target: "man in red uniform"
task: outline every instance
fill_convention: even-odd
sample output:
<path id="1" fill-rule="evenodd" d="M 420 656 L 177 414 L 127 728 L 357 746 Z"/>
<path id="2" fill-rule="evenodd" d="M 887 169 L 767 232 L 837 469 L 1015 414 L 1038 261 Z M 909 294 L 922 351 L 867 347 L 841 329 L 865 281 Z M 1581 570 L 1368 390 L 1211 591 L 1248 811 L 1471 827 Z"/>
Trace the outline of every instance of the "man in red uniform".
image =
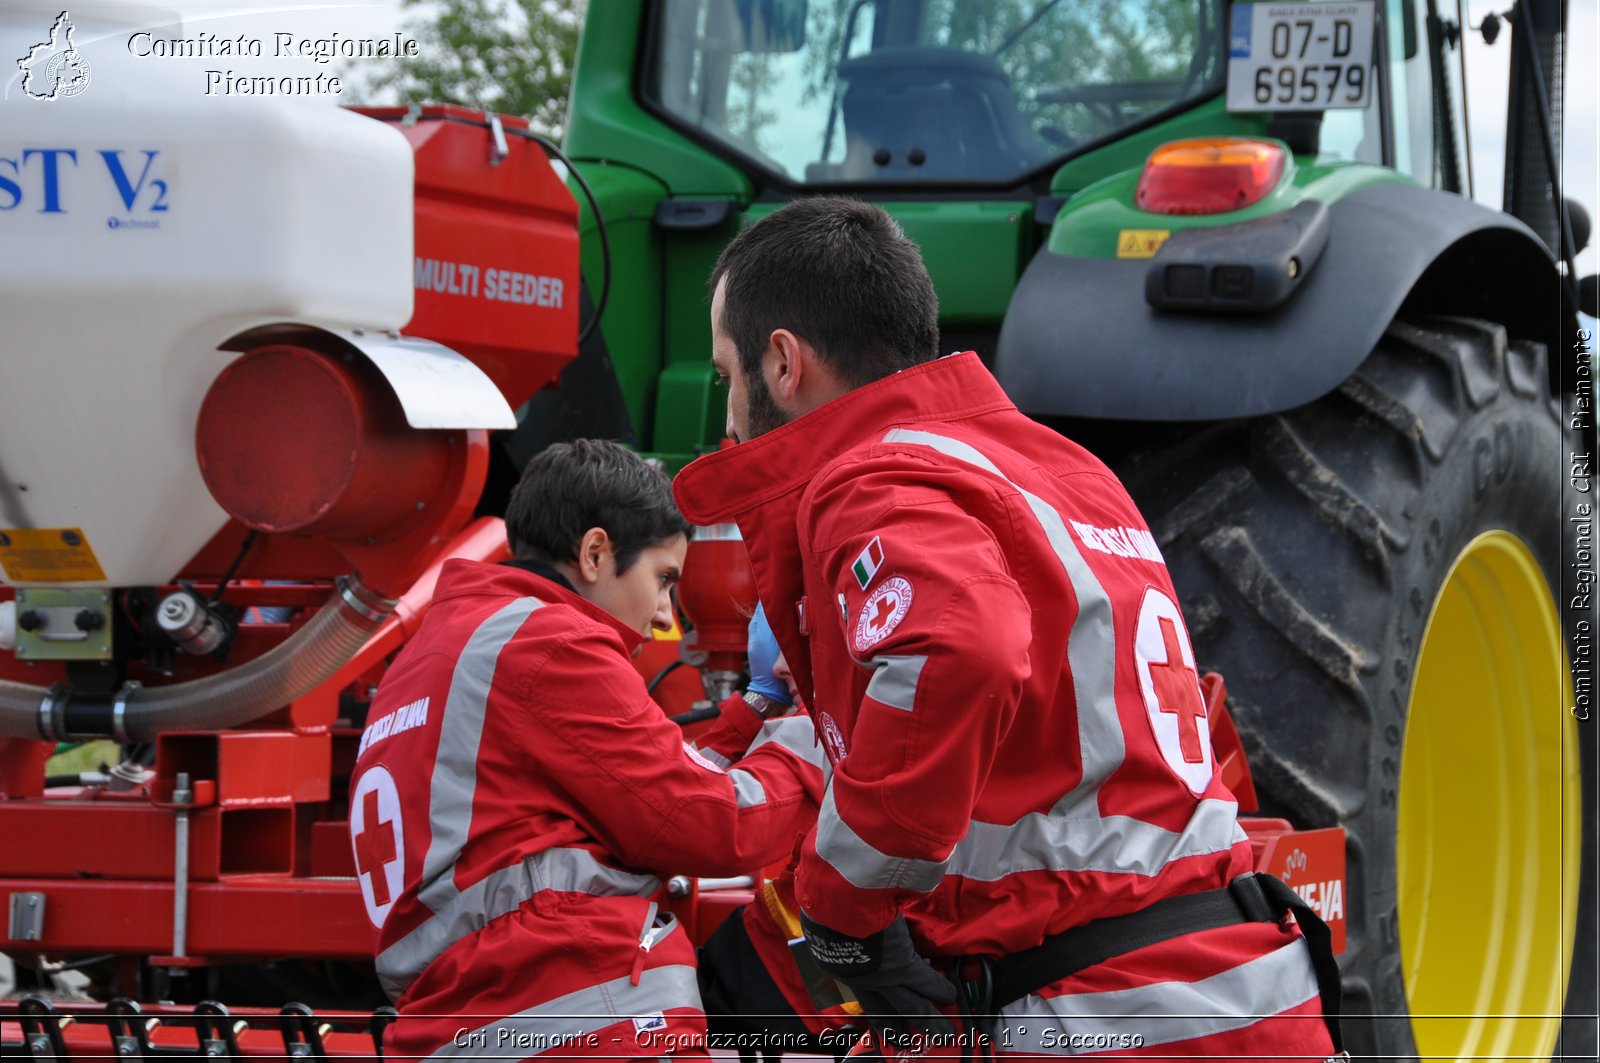
<path id="1" fill-rule="evenodd" d="M 507 508 L 507 530 L 515 560 L 496 565 L 456 560 L 444 565 L 429 614 L 387 673 L 374 699 L 352 783 L 350 824 L 361 889 L 375 933 L 377 971 L 400 1011 L 385 1044 L 400 1058 L 583 1056 L 615 1058 L 702 1055 L 705 1031 L 691 941 L 654 901 L 664 875 L 739 875 L 786 856 L 814 816 L 826 769 L 808 721 L 798 717 L 766 721 L 738 698 L 724 705 L 723 725 L 697 749 L 689 747 L 649 696 L 629 657 L 672 618 L 669 593 L 684 560 L 687 525 L 674 507 L 665 477 L 616 444 L 582 441 L 551 447 L 530 462 Z"/>
<path id="2" fill-rule="evenodd" d="M 972 352 L 937 359 L 937 300 L 916 248 L 882 210 L 847 199 L 806 199 L 759 220 L 725 249 L 712 276 L 713 366 L 729 388 L 728 432 L 740 445 L 693 462 L 674 485 L 681 510 L 696 523 L 737 521 L 750 551 L 761 601 L 834 767 L 816 828 L 801 850 L 796 889 L 808 945 L 818 965 L 852 990 L 883 1033 L 946 1032 L 957 987 L 935 970 L 959 969 L 966 1009 L 999 1013 L 994 1047 L 1015 1053 L 1324 1058 L 1334 1050 L 1322 1014 L 1338 1010 L 1330 956 L 1321 961 L 1326 998 L 1281 884 L 1256 879 L 1234 799 L 1215 772 L 1192 648 L 1157 544 L 1117 478 L 1087 451 L 1021 415 Z"/>

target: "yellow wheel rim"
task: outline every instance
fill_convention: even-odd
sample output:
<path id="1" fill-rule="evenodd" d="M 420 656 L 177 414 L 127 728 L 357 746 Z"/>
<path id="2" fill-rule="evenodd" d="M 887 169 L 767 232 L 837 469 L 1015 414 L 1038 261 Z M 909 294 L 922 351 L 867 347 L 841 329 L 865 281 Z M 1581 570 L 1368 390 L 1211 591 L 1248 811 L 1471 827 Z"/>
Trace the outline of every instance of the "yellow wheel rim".
<path id="1" fill-rule="evenodd" d="M 1413 1031 L 1420 1056 L 1432 1059 L 1549 1057 L 1559 1030 L 1576 921 L 1580 839 L 1580 766 L 1562 633 L 1553 597 L 1531 551 L 1516 535 L 1493 530 L 1474 539 L 1455 560 L 1433 607 L 1418 655 L 1399 772 L 1396 866 L 1400 951 Z"/>

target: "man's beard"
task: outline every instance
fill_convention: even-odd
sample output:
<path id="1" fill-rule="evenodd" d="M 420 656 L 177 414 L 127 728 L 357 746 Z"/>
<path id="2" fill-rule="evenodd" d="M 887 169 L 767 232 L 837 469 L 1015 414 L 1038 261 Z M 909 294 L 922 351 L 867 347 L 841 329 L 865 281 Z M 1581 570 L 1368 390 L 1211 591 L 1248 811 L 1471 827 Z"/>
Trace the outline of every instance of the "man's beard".
<path id="1" fill-rule="evenodd" d="M 789 420 L 776 403 L 762 373 L 758 372 L 748 376 L 746 420 L 747 439 L 753 439 L 782 426 Z"/>

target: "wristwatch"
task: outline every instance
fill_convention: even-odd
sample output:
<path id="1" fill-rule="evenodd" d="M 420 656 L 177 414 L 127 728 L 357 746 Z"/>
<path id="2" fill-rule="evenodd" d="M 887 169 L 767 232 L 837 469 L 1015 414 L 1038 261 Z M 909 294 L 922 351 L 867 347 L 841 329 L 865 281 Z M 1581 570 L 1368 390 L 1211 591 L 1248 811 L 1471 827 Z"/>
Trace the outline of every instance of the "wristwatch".
<path id="1" fill-rule="evenodd" d="M 743 699 L 759 717 L 765 720 L 784 715 L 790 711 L 791 707 L 752 690 L 745 690 L 742 695 Z"/>

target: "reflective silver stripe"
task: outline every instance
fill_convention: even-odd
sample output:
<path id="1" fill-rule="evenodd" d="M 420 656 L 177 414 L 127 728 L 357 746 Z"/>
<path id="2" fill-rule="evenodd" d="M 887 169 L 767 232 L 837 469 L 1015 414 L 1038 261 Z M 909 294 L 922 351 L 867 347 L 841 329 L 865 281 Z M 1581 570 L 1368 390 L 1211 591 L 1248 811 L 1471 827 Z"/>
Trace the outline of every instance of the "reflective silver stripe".
<path id="1" fill-rule="evenodd" d="M 1058 803 L 1055 810 L 1097 815 L 1098 786 L 1124 762 L 1125 746 L 1115 701 L 1114 678 L 1115 659 L 1114 626 L 1110 599 L 1078 549 L 1058 512 L 1048 503 L 1014 483 L 983 454 L 965 442 L 931 433 L 911 430 L 891 430 L 883 441 L 920 444 L 989 472 L 1019 492 L 1038 521 L 1072 585 L 1078 606 L 1068 640 L 1068 659 L 1074 683 L 1083 777 L 1078 787 Z"/>
<path id="2" fill-rule="evenodd" d="M 743 769 L 733 768 L 727 772 L 728 777 L 733 783 L 735 790 L 737 807 L 742 809 L 764 804 L 766 800 L 766 794 L 759 780 L 753 775 Z"/>
<path id="3" fill-rule="evenodd" d="M 624 1020 L 651 1016 L 681 1008 L 702 1009 L 695 971 L 690 965 L 670 965 L 643 971 L 636 987 L 627 976 L 584 988 L 461 1034 L 434 1052 L 427 1061 L 488 1058 L 519 1058 L 555 1050 L 557 1055 L 594 1054 L 582 1050 L 587 1047 L 586 1036 Z M 639 1053 L 622 1044 L 615 1056 L 632 1057 Z M 603 1055 L 609 1046 L 601 1045 Z"/>
<path id="4" fill-rule="evenodd" d="M 742 533 L 737 523 L 730 522 L 694 527 L 692 538 L 696 541 L 742 541 Z"/>
<path id="5" fill-rule="evenodd" d="M 696 754 L 725 771 L 732 765 L 733 761 L 729 758 L 709 748 L 703 748 L 694 743 L 686 743 Z"/>
<path id="6" fill-rule="evenodd" d="M 748 748 L 747 754 L 769 743 L 776 743 L 799 758 L 823 771 L 825 778 L 831 774 L 831 765 L 817 741 L 815 727 L 810 718 L 804 715 L 791 715 L 766 722 Z"/>
<path id="7" fill-rule="evenodd" d="M 431 780 L 429 810 L 430 843 L 423 864 L 418 898 L 437 913 L 455 905 L 458 895 L 454 880 L 455 861 L 467 840 L 475 795 L 478 755 L 490 693 L 500 653 L 531 613 L 544 604 L 531 596 L 510 602 L 481 623 L 465 644 L 457 660 L 441 722 L 439 742 Z"/>
<path id="8" fill-rule="evenodd" d="M 513 865 L 494 871 L 458 894 L 453 902 L 377 955 L 375 965 L 384 989 L 394 998 L 428 965 L 451 945 L 506 912 L 514 910 L 537 893 L 547 890 L 601 896 L 649 896 L 661 888 L 658 877 L 627 872 L 603 864 L 585 849 L 559 848 L 536 853 Z"/>
<path id="9" fill-rule="evenodd" d="M 886 656 L 872 657 L 874 671 L 866 690 L 867 695 L 876 701 L 891 708 L 909 712 L 913 710 L 920 675 L 927 662 L 927 656 Z"/>
<path id="10" fill-rule="evenodd" d="M 1100 785 L 1123 763 L 1127 752 L 1115 700 L 1114 675 L 1116 656 L 1112 603 L 1078 548 L 1059 513 L 1049 503 L 1014 483 L 978 450 L 963 441 L 923 431 L 896 429 L 886 434 L 884 441 L 926 446 L 997 476 L 1020 494 L 1034 514 L 1071 583 L 1078 607 L 1069 636 L 1067 654 L 1073 682 L 1083 775 L 1078 785 L 1058 800 L 1047 814 L 1032 814 L 1012 825 L 973 823 L 951 858 L 951 872 L 991 882 L 1013 872 L 1029 870 L 1132 872 L 1154 876 L 1172 859 L 1225 851 L 1245 836 L 1236 824 L 1236 803 L 1212 799 L 1200 802 L 1182 833 L 1139 820 L 1117 816 L 1102 818 L 1098 802 Z"/>
<path id="11" fill-rule="evenodd" d="M 1044 999 L 1032 994 L 1002 1009 L 1001 1031 L 1009 1031 L 1009 1052 L 1078 1055 L 1130 1048 L 1127 1039 L 1137 1034 L 1148 1047 L 1240 1029 L 1303 1004 L 1317 996 L 1318 990 L 1308 948 L 1298 938 L 1266 955 L 1198 981 L 1153 983 L 1119 990 L 1065 995 Z M 1321 1023 L 1322 1018 L 1308 1016 L 1305 1021 Z"/>
<path id="12" fill-rule="evenodd" d="M 830 780 L 820 809 L 815 844 L 818 855 L 850 883 L 861 889 L 908 889 L 926 893 L 936 888 L 945 875 L 946 862 L 891 856 L 881 852 L 864 840 L 839 816 L 835 803 L 833 785 Z"/>
<path id="13" fill-rule="evenodd" d="M 1175 832 L 1127 816 L 1107 816 L 1091 820 L 1074 819 L 1054 814 L 1030 813 L 1012 825 L 972 822 L 965 837 L 957 844 L 949 862 L 947 873 L 990 883 L 1013 873 L 1032 871 L 1125 873 L 1155 876 L 1172 860 L 1224 851 L 1232 847 L 1236 824 L 1236 802 L 1214 799 L 1200 801 L 1183 831 Z"/>

